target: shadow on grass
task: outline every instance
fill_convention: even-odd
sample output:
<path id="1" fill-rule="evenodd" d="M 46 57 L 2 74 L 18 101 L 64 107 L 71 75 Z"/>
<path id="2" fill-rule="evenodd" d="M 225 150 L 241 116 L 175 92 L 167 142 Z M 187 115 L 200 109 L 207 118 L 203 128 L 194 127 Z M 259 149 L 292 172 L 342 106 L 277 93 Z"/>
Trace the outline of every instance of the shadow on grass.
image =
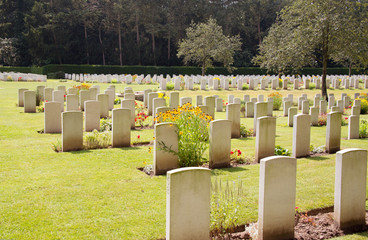
<path id="1" fill-rule="evenodd" d="M 317 156 L 315 157 L 310 157 L 306 158 L 309 160 L 318 161 L 328 160 L 330 158 L 321 156 Z"/>
<path id="2" fill-rule="evenodd" d="M 83 150 L 71 151 L 68 153 L 75 154 L 79 154 L 90 153 L 91 151 L 91 149 L 85 149 Z"/>
<path id="3" fill-rule="evenodd" d="M 250 139 L 255 139 L 255 137 L 251 136 L 253 137 L 246 137 L 240 138 L 236 138 L 236 140 L 245 141 L 252 140 Z"/>
<path id="4" fill-rule="evenodd" d="M 231 173 L 236 172 L 248 171 L 249 170 L 244 168 L 238 167 L 230 167 L 228 168 L 222 168 L 214 169 L 210 169 L 211 171 L 211 175 L 221 175 L 221 173 L 222 171 Z"/>

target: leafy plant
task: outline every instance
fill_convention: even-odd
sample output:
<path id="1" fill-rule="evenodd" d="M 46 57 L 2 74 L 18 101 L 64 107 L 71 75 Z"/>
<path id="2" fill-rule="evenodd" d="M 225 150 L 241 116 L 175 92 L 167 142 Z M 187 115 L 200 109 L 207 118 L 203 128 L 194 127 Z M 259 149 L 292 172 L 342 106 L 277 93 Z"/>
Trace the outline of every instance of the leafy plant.
<path id="1" fill-rule="evenodd" d="M 279 110 L 282 104 L 282 95 L 278 92 L 274 92 L 270 94 L 269 93 L 268 97 L 272 97 L 273 99 L 273 110 Z"/>
<path id="2" fill-rule="evenodd" d="M 254 132 L 254 130 L 250 128 L 251 129 L 247 129 L 245 125 L 243 124 L 241 124 L 240 129 L 240 133 L 241 137 L 248 137 L 253 136 Z"/>
<path id="3" fill-rule="evenodd" d="M 107 148 L 111 143 L 111 132 L 107 131 L 103 132 L 99 132 L 96 130 L 92 130 L 94 131 L 85 134 L 83 138 L 83 144 L 85 149 L 90 149 Z"/>
<path id="4" fill-rule="evenodd" d="M 289 150 L 278 145 L 276 146 L 275 147 L 275 155 L 279 155 L 290 156 L 291 154 L 291 152 Z"/>
<path id="5" fill-rule="evenodd" d="M 154 120 L 158 122 L 171 122 L 176 123 L 178 130 L 178 151 L 176 152 L 167 147 L 161 142 L 159 142 L 160 148 L 165 151 L 171 152 L 179 156 L 179 164 L 181 167 L 198 166 L 202 164 L 206 160 L 203 155 L 208 146 L 208 137 L 209 139 L 208 127 L 209 123 L 212 119 L 212 117 L 202 112 L 199 107 L 194 107 L 189 103 L 186 104 L 175 109 L 165 112 L 160 112 Z"/>
<path id="6" fill-rule="evenodd" d="M 121 99 L 120 98 L 116 98 L 114 101 L 115 106 L 117 104 L 121 104 Z"/>
<path id="7" fill-rule="evenodd" d="M 316 84 L 311 82 L 309 84 L 309 90 L 312 90 L 316 88 Z"/>
<path id="8" fill-rule="evenodd" d="M 136 102 L 135 101 L 135 105 L 136 107 L 137 113 L 135 117 L 135 124 L 140 126 L 141 127 L 148 126 L 148 114 L 146 112 L 145 107 L 144 109 L 143 104 L 139 104 Z"/>
<path id="9" fill-rule="evenodd" d="M 359 113 L 363 114 L 367 114 L 368 112 L 368 97 L 366 94 L 365 97 L 361 98 L 361 112 Z"/>
<path id="10" fill-rule="evenodd" d="M 327 114 L 320 114 L 318 117 L 318 126 L 326 126 L 327 120 Z"/>
<path id="11" fill-rule="evenodd" d="M 174 89 L 174 83 L 170 82 L 169 81 L 166 85 L 166 90 L 170 91 Z"/>
<path id="12" fill-rule="evenodd" d="M 58 138 L 57 141 L 53 143 L 52 144 L 51 148 L 56 152 L 61 152 L 62 150 L 62 145 L 60 140 Z"/>
<path id="13" fill-rule="evenodd" d="M 210 225 L 212 237 L 220 235 L 221 236 L 227 235 L 227 232 L 231 232 L 239 224 L 238 213 L 239 209 L 241 205 L 241 200 L 243 197 L 242 181 L 240 179 L 236 185 L 235 181 L 231 183 L 227 180 L 225 184 L 222 183 L 221 178 L 218 181 L 217 177 L 213 183 L 212 182 L 211 189 L 211 225 Z"/>
<path id="14" fill-rule="evenodd" d="M 248 90 L 249 88 L 248 84 L 243 84 L 242 89 L 243 90 Z"/>
<path id="15" fill-rule="evenodd" d="M 342 116 L 341 122 L 341 126 L 345 126 L 348 125 L 348 117 L 346 117 Z"/>
<path id="16" fill-rule="evenodd" d="M 36 112 L 40 112 L 38 113 L 44 112 L 44 106 L 42 105 L 40 106 L 36 106 Z"/>
<path id="17" fill-rule="evenodd" d="M 368 121 L 366 120 L 362 120 L 360 121 L 359 132 L 359 137 L 362 138 L 367 138 L 368 136 Z"/>
<path id="18" fill-rule="evenodd" d="M 100 132 L 103 132 L 112 130 L 112 122 L 111 118 L 102 118 L 104 119 L 100 119 Z"/>
<path id="19" fill-rule="evenodd" d="M 324 153 L 325 151 L 325 147 L 324 145 L 316 147 L 315 147 L 312 145 L 310 145 L 310 152 L 313 154 L 320 153 Z"/>
<path id="20" fill-rule="evenodd" d="M 111 83 L 116 84 L 118 83 L 118 80 L 117 79 L 113 79 L 112 78 Z"/>

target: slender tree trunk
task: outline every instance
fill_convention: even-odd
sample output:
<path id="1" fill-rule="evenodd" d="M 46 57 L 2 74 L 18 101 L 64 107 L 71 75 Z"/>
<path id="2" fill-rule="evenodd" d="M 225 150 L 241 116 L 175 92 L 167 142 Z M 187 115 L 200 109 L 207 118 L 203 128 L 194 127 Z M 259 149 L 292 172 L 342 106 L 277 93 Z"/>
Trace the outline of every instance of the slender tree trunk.
<path id="1" fill-rule="evenodd" d="M 90 62 L 89 48 L 88 45 L 88 38 L 87 29 L 86 22 L 84 22 L 84 34 L 86 47 L 87 63 L 89 66 Z"/>
<path id="2" fill-rule="evenodd" d="M 55 46 L 57 46 L 57 38 L 54 30 L 53 28 L 52 33 L 53 37 Z M 59 63 L 59 64 L 63 64 L 62 63 L 61 57 L 59 51 L 57 51 L 57 55 Z"/>
<path id="3" fill-rule="evenodd" d="M 154 66 L 158 65 L 157 64 L 156 61 L 155 46 L 155 38 L 154 33 L 151 33 L 152 39 L 152 50 L 153 54 Z"/>
<path id="4" fill-rule="evenodd" d="M 120 64 L 121 67 L 123 65 L 122 56 L 122 46 L 121 41 L 122 37 L 121 32 L 120 19 L 118 22 L 118 26 L 117 27 L 119 28 L 117 29 L 118 31 L 119 48 L 119 52 Z"/>
<path id="5" fill-rule="evenodd" d="M 171 38 L 169 34 L 168 41 L 168 66 L 170 66 L 170 59 L 171 61 L 170 57 L 171 58 L 170 54 L 171 56 Z"/>
<path id="6" fill-rule="evenodd" d="M 349 77 L 351 77 L 352 63 L 353 62 L 349 61 Z"/>
<path id="7" fill-rule="evenodd" d="M 99 40 L 101 47 L 102 53 L 102 57 L 103 65 L 107 64 L 106 63 L 105 60 L 105 56 L 103 44 L 102 39 L 101 27 L 99 27 Z"/>
<path id="8" fill-rule="evenodd" d="M 322 82 L 322 98 L 323 98 L 327 101 L 328 101 L 327 88 L 326 79 L 327 75 L 327 71 L 328 53 L 328 34 L 325 38 L 323 45 L 323 65 Z"/>
<path id="9" fill-rule="evenodd" d="M 258 36 L 259 44 L 260 46 L 262 41 L 261 34 L 261 17 L 259 14 L 257 17 L 257 28 Z"/>
<path id="10" fill-rule="evenodd" d="M 201 68 L 202 72 L 202 76 L 206 75 L 205 74 L 205 66 L 206 60 L 204 59 L 202 63 L 202 67 Z"/>
<path id="11" fill-rule="evenodd" d="M 141 62 L 141 56 L 140 41 L 139 26 L 139 16 L 136 12 L 136 19 L 135 17 L 136 27 L 136 38 L 138 49 L 138 59 L 139 65 L 143 64 Z"/>

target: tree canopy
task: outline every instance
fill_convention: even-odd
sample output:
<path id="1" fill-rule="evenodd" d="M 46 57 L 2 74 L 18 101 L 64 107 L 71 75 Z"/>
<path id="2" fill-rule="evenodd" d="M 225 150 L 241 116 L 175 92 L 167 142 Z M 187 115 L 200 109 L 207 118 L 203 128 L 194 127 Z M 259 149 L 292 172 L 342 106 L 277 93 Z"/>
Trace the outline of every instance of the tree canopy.
<path id="1" fill-rule="evenodd" d="M 235 51 L 240 50 L 241 44 L 239 36 L 225 36 L 221 26 L 217 25 L 216 21 L 212 17 L 205 23 L 201 23 L 197 24 L 193 23 L 186 30 L 186 38 L 179 42 L 178 57 L 182 57 L 185 64 L 191 63 L 192 62 L 201 66 L 203 75 L 208 67 L 212 67 L 213 61 L 224 63 L 224 66 L 231 70 L 231 66 L 235 60 L 233 58 Z"/>
<path id="2" fill-rule="evenodd" d="M 75 64 L 144 65 L 182 65 L 182 61 L 177 56 L 179 40 L 185 38 L 186 30 L 192 22 L 205 22 L 209 17 L 213 16 L 222 28 L 225 35 L 239 35 L 243 41 L 241 50 L 234 55 L 234 66 L 242 67 L 252 65 L 251 59 L 256 54 L 259 42 L 266 34 L 268 29 L 274 21 L 277 13 L 289 0 L 199 0 L 54 0 L 1 0 L 0 5 L 0 39 L 13 39 L 18 57 L 16 62 L 12 62 L 13 65 L 43 65 L 53 63 Z M 10 64 L 0 60 L 0 64 Z"/>
<path id="3" fill-rule="evenodd" d="M 366 1 L 341 0 L 296 0 L 291 5 L 287 6 L 283 9 L 260 46 L 260 50 L 259 55 L 254 58 L 254 62 L 258 63 L 263 67 L 281 72 L 288 68 L 298 69 L 307 66 L 322 64 L 323 68 L 322 77 L 322 95 L 327 99 L 326 79 L 327 65 L 329 58 L 338 62 L 349 61 L 355 64 L 366 64 L 367 54 L 367 42 L 368 37 L 366 34 L 368 28 L 366 12 L 368 11 Z"/>

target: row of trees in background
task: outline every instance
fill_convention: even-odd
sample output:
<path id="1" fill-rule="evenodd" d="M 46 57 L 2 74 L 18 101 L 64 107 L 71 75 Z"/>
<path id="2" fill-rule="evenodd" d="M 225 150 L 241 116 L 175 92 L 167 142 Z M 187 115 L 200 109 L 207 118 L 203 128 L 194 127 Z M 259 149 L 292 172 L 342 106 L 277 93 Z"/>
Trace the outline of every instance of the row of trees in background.
<path id="1" fill-rule="evenodd" d="M 278 12 L 291 1 L 287 0 L 1 0 L 0 5 L 0 38 L 7 39 L 7 51 L 1 59 L 0 64 L 11 65 L 43 65 L 53 63 L 62 64 L 141 65 L 182 65 L 182 61 L 177 56 L 179 41 L 185 37 L 185 31 L 192 22 L 198 23 L 205 22 L 212 16 L 223 29 L 224 35 L 239 35 L 242 41 L 241 51 L 237 52 L 234 59 L 234 66 L 248 66 L 252 65 L 251 59 L 257 52 L 258 47 L 270 26 L 274 23 Z M 15 48 L 17 56 L 9 57 Z"/>

